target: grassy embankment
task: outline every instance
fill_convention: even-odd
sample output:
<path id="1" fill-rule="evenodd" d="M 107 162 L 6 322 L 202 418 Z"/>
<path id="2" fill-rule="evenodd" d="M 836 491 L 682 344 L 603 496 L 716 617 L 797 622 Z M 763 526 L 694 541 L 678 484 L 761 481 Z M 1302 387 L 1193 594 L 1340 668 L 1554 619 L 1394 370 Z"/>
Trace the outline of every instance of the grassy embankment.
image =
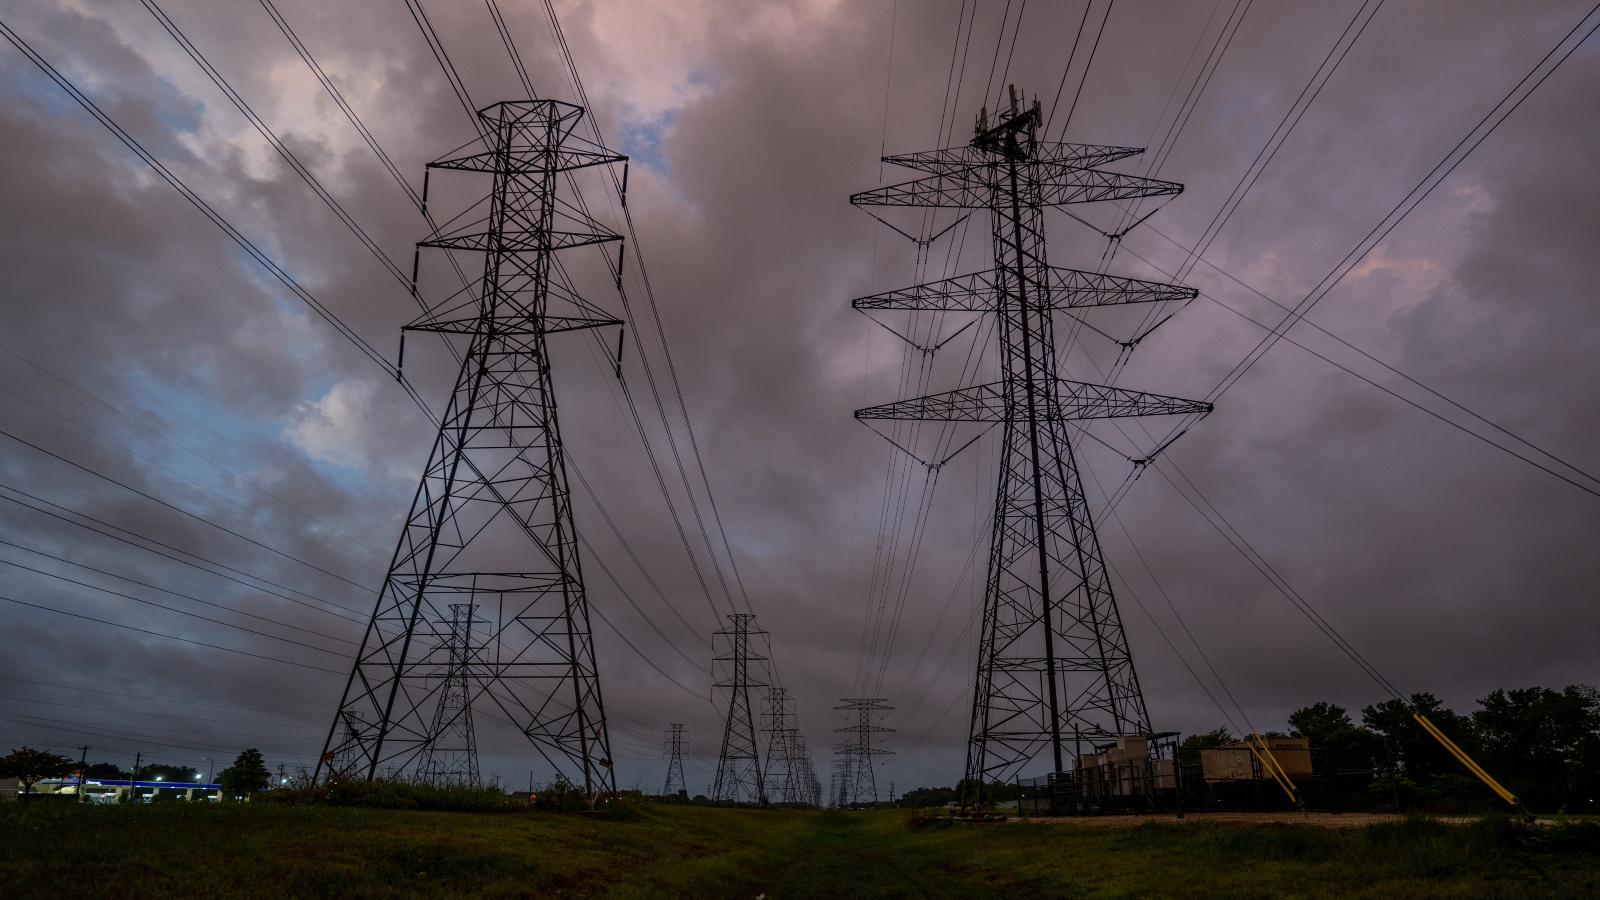
<path id="1" fill-rule="evenodd" d="M 827 813 L 649 806 L 638 821 L 618 822 L 544 812 L 483 814 L 268 805 L 75 807 L 43 803 L 0 806 L 0 894 L 9 897 L 514 897 L 533 896 L 815 898 L 868 897 L 1059 897 L 1092 898 L 1206 897 L 1571 897 L 1600 895 L 1600 825 L 1568 826 L 1532 833 L 1506 823 L 1452 826 L 1421 820 L 1343 831 L 1297 826 L 1237 827 L 1201 822 L 1119 828 L 1026 824 L 909 826 L 906 811 Z"/>

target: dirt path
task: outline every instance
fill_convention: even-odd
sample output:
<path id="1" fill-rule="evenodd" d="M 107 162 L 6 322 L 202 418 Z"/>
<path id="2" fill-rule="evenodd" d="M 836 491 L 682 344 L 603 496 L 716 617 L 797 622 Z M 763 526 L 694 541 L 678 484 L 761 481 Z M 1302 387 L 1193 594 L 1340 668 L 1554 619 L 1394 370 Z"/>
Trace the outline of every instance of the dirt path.
<path id="1" fill-rule="evenodd" d="M 1404 816 L 1396 814 L 1358 813 L 1310 813 L 1306 815 L 1293 812 L 1202 812 L 1188 814 L 1182 821 L 1171 815 L 1114 815 L 1071 817 L 1034 817 L 1026 819 L 1012 819 L 1007 821 L 1073 826 L 1130 827 L 1149 822 L 1162 822 L 1176 824 L 1199 822 L 1216 822 L 1239 826 L 1269 824 L 1299 824 L 1335 829 L 1361 827 L 1378 823 L 1403 821 Z M 1444 817 L 1437 820 L 1457 824 L 1465 824 L 1473 820 L 1467 818 Z"/>

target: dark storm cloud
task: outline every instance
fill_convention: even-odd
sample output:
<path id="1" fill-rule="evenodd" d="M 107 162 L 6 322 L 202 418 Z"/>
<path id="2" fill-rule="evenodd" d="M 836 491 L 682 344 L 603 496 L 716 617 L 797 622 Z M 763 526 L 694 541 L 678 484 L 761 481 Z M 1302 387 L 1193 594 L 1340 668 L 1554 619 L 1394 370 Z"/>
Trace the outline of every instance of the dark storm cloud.
<path id="1" fill-rule="evenodd" d="M 899 397 L 903 348 L 845 302 L 914 279 L 908 245 L 846 203 L 849 193 L 908 177 L 878 165 L 878 154 L 935 147 L 960 3 L 569 5 L 563 19 L 603 129 L 636 156 L 629 196 L 677 370 L 739 570 L 821 769 L 838 720 L 829 707 L 857 689 L 858 648 L 891 447 L 850 419 L 851 409 Z M 7 354 L 0 354 L 5 430 L 370 589 L 376 587 L 430 441 L 426 421 L 395 386 L 8 49 L 0 59 L 5 345 L 250 481 L 252 487 Z M 1168 454 L 1264 557 L 1397 684 L 1466 705 L 1492 687 L 1591 681 L 1597 500 L 1431 419 L 1283 342 Z M 1596 211 L 1594 51 L 1580 51 L 1311 315 L 1313 321 L 1579 466 L 1594 469 Z M 1299 299 L 1583 13 L 1554 1 L 1509 14 L 1498 4 L 1386 4 L 1206 257 L 1287 306 Z M 37 8 L 5 19 L 382 353 L 416 311 L 408 296 L 280 161 L 140 7 Z M 343 678 L 6 605 L 0 705 L 11 743 L 104 744 L 108 758 L 142 746 L 186 762 L 256 744 L 275 762 L 312 759 Z M 1204 671 L 1121 526 L 1253 721 L 1268 729 L 1296 705 L 1325 698 L 1356 707 L 1381 696 L 1152 471 L 1101 526 L 1151 710 L 1163 727 L 1207 730 L 1223 722 L 1139 607 Z M 579 525 L 677 653 L 589 566 L 593 602 L 656 665 L 707 697 L 713 608 L 729 608 L 715 573 L 697 579 L 597 353 L 576 337 L 557 347 L 563 426 L 575 460 L 677 613 L 642 580 L 580 491 Z M 994 450 L 984 441 L 943 470 L 885 677 L 901 751 L 950 710 L 922 743 L 885 773 L 902 784 L 951 782 L 961 757 L 973 638 L 956 640 L 982 586 L 981 564 L 958 579 L 976 533 L 985 542 Z M 1188 185 L 1150 224 L 1183 243 L 1195 241 L 1357 5 L 1255 3 L 1159 175 Z M 258 6 L 172 2 L 162 6 L 402 267 L 423 224 Z M 222 612 L 218 617 L 328 649 L 311 651 L 14 570 L 0 573 L 3 595 L 341 672 L 361 626 L 107 540 L 5 502 L 3 539 L 318 632 L 311 636 Z M 470 126 L 410 18 L 376 5 L 279 4 L 414 185 L 424 162 L 465 141 Z M 1070 125 L 1069 140 L 1146 145 L 1197 44 L 1203 58 L 1218 27 L 1198 4 L 1117 4 Z M 296 589 L 365 614 L 370 594 L 8 442 L 0 461 L 3 483 Z M 1033 3 L 1013 53 L 995 50 L 1003 4 L 980 5 L 950 132 L 960 142 L 976 109 L 1012 80 L 1051 103 L 1083 8 Z M 686 722 L 700 750 L 715 753 L 717 710 L 670 684 L 597 624 L 606 697 L 618 717 L 622 784 L 659 779 L 654 735 L 669 722 Z M 1261 330 L 1200 299 L 1143 342 L 1119 385 L 1201 396 L 1260 339 Z M 516 94 L 514 75 L 481 6 L 432 3 L 434 21 L 478 104 Z M 571 97 L 536 5 L 502 2 L 542 94 Z M 437 406 L 453 378 L 448 355 L 419 341 L 407 348 L 406 373 Z M 1052 262 L 1089 268 L 1104 248 L 1097 235 L 1066 219 L 1052 223 Z M 1111 271 L 1157 278 L 1132 252 L 1171 269 L 1183 254 L 1145 229 L 1130 234 Z M 680 512 L 688 508 L 636 358 L 623 363 Z M 12 549 L 5 558 L 197 612 L 206 609 Z M 1266 322 L 1281 314 L 1201 264 L 1188 280 Z M 485 770 L 525 778 L 526 752 L 485 725 Z M 1396 381 L 1301 326 L 1291 335 L 1388 385 Z M 1068 367 L 1087 381 L 1116 354 L 1088 336 Z M 1111 490 L 1128 474 L 1125 461 L 1088 448 L 1093 480 Z M 982 267 L 988 236 L 974 222 L 958 270 Z M 480 185 L 439 179 L 440 203 L 465 201 Z M 449 287 L 443 259 L 424 257 L 425 289 Z M 27 680 L 167 699 L 148 702 L 21 683 Z M 285 711 L 221 714 L 196 702 Z"/>

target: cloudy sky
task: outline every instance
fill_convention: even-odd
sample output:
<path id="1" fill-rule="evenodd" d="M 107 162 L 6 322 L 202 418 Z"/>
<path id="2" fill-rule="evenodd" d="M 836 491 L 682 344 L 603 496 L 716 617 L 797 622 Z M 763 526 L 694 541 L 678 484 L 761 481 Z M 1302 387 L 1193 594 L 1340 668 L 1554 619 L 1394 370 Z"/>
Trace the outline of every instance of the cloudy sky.
<path id="1" fill-rule="evenodd" d="M 1199 399 L 1213 388 L 1382 221 L 1591 10 L 1586 2 L 1114 2 L 972 0 L 555 2 L 601 133 L 631 159 L 628 201 L 638 231 L 626 284 L 637 326 L 622 365 L 648 444 L 641 441 L 602 346 L 570 336 L 554 348 L 565 441 L 590 490 L 574 494 L 621 784 L 659 787 L 661 729 L 688 725 L 690 789 L 706 790 L 720 733 L 711 633 L 748 596 L 825 779 L 839 697 L 879 695 L 895 707 L 881 784 L 950 784 L 960 776 L 997 449 L 991 433 L 939 469 L 936 479 L 849 415 L 914 389 L 924 354 L 849 306 L 850 298 L 986 266 L 986 222 L 894 218 L 924 236 L 954 224 L 927 252 L 848 204 L 849 194 L 905 178 L 877 158 L 965 142 L 974 114 L 1012 83 L 1043 103 L 1053 139 L 1152 148 L 1110 168 L 1184 183 L 1186 190 L 1106 252 L 1123 210 L 1084 205 L 1050 218 L 1052 263 L 1161 280 L 1177 275 L 1202 291 L 1122 359 L 1112 339 L 1080 326 L 1063 360 L 1068 377 Z M 1158 729 L 1281 728 L 1289 710 L 1322 699 L 1357 709 L 1385 695 L 1262 574 L 1271 572 L 1403 691 L 1430 691 L 1463 711 L 1492 688 L 1600 682 L 1596 653 L 1600 469 L 1600 316 L 1592 296 L 1600 277 L 1599 39 L 1581 45 L 1109 509 L 1166 424 L 1092 425 L 1079 444 L 1149 710 Z M 314 761 L 431 442 L 430 424 L 399 386 L 11 46 L 0 43 L 0 304 L 0 626 L 0 744 L 203 766 L 258 745 L 272 765 Z M 140 2 L 0 2 L 0 19 L 358 336 L 391 360 L 415 306 L 396 278 L 270 145 Z M 160 0 L 161 9 L 387 258 L 404 268 L 427 228 L 406 194 L 257 0 Z M 472 138 L 471 124 L 404 0 L 336 4 L 275 0 L 275 6 L 413 190 L 426 164 Z M 473 104 L 525 96 L 486 6 L 423 2 Z M 575 98 L 540 2 L 498 2 L 540 96 Z M 929 391 L 956 387 L 964 364 L 994 365 L 983 328 L 879 316 L 883 327 L 936 329 Z M 1186 260 L 1334 48 L 1337 65 L 1198 261 Z M 516 783 L 551 773 L 493 721 L 479 720 L 484 770 Z M 442 347 L 413 336 L 405 373 L 434 408 L 444 405 L 454 366 Z M 453 216 L 479 187 L 458 177 L 433 203 Z M 1088 325 L 1127 340 L 1142 320 L 1112 312 Z M 423 257 L 424 292 L 447 285 L 444 257 Z M 615 228 L 615 198 L 594 183 L 590 203 Z M 658 396 L 685 462 L 681 479 L 656 406 Z M 652 453 L 684 528 L 681 538 L 651 465 Z M 592 299 L 621 314 L 619 297 L 601 286 Z"/>

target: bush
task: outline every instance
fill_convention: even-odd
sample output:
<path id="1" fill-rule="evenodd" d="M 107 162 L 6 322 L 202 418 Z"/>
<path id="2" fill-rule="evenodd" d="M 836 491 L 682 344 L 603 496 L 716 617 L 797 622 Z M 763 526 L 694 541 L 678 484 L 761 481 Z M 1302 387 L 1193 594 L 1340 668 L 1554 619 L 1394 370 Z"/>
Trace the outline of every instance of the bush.
<path id="1" fill-rule="evenodd" d="M 370 781 L 354 780 L 273 790 L 259 796 L 265 802 L 286 804 L 435 811 L 480 812 L 506 812 L 529 808 L 527 802 L 494 787 L 442 786 L 397 779 L 375 779 Z"/>

